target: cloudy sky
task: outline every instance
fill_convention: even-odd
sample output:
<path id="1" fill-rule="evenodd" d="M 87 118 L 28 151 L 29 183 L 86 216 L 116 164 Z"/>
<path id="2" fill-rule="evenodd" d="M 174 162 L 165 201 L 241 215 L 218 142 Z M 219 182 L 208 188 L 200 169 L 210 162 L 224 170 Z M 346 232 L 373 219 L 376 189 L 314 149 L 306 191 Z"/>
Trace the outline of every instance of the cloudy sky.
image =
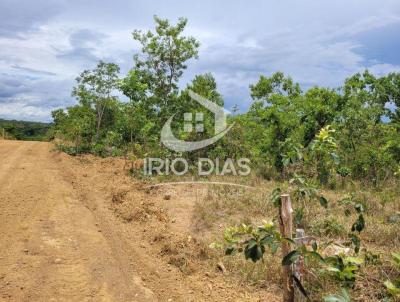
<path id="1" fill-rule="evenodd" d="M 210 72 L 216 77 L 219 89 L 224 96 L 227 110 L 236 104 L 244 111 L 251 102 L 248 86 L 256 81 L 260 74 L 268 75 L 276 71 L 282 71 L 290 75 L 305 88 L 317 85 L 336 87 L 349 75 L 367 68 L 377 75 L 400 70 L 400 0 L 338 0 L 332 1 L 310 0 L 255 0 L 251 1 L 221 0 L 184 1 L 126 0 L 100 1 L 90 0 L 0 0 L 0 118 L 49 121 L 51 110 L 75 104 L 75 100 L 69 96 L 76 76 L 84 69 L 93 68 L 99 59 L 119 63 L 123 75 L 133 64 L 132 57 L 139 47 L 132 39 L 131 33 L 135 29 L 149 29 L 153 27 L 153 14 L 175 22 L 180 16 L 190 19 L 186 33 L 195 36 L 201 43 L 199 60 L 190 62 L 181 84 L 183 87 L 195 74 Z"/>

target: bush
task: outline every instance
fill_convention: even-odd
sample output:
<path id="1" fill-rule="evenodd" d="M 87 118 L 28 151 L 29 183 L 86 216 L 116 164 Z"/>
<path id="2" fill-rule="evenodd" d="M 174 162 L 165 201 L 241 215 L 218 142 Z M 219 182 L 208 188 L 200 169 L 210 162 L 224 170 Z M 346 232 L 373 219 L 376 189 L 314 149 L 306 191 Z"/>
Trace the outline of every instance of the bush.
<path id="1" fill-rule="evenodd" d="M 79 154 L 88 153 L 90 152 L 90 147 L 86 146 L 76 146 L 78 147 L 67 145 L 61 144 L 57 144 L 56 147 L 59 150 L 68 154 L 68 155 L 75 156 Z"/>
<path id="2" fill-rule="evenodd" d="M 312 232 L 317 235 L 320 236 L 325 235 L 323 236 L 333 237 L 342 236 L 346 234 L 346 230 L 344 226 L 334 218 L 332 216 L 331 218 L 327 218 L 312 225 Z"/>

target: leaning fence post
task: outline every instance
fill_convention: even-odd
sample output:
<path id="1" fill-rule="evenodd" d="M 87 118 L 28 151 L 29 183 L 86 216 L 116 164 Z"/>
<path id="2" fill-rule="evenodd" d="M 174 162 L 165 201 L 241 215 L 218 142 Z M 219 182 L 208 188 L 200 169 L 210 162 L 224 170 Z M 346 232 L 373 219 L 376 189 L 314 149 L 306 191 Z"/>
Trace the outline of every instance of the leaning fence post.
<path id="1" fill-rule="evenodd" d="M 292 214 L 293 212 L 291 204 L 290 197 L 288 194 L 281 194 L 281 205 L 279 209 L 279 219 L 280 229 L 281 235 L 285 238 L 292 239 Z M 292 265 L 282 266 L 283 291 L 283 302 L 294 302 L 294 282 L 292 274 Z M 291 244 L 287 241 L 282 241 L 282 253 L 283 257 L 284 257 L 291 252 Z"/>
<path id="2" fill-rule="evenodd" d="M 299 280 L 301 284 L 303 280 L 304 268 L 304 259 L 302 256 L 295 262 L 294 267 L 294 274 L 297 279 L 298 280 Z M 304 229 L 296 229 L 296 236 L 295 241 L 297 246 L 301 246 L 303 243 L 304 238 L 306 238 Z M 299 302 L 305 301 L 305 298 L 298 288 L 297 290 L 295 290 L 296 301 Z"/>
<path id="3" fill-rule="evenodd" d="M 303 257 L 300 257 L 298 261 L 295 262 L 294 269 L 294 274 L 299 281 L 302 281 L 303 274 L 304 268 L 304 261 Z M 297 246 L 302 246 L 300 245 L 304 244 L 303 239 L 306 238 L 304 229 L 296 229 L 296 236 L 294 240 Z"/>

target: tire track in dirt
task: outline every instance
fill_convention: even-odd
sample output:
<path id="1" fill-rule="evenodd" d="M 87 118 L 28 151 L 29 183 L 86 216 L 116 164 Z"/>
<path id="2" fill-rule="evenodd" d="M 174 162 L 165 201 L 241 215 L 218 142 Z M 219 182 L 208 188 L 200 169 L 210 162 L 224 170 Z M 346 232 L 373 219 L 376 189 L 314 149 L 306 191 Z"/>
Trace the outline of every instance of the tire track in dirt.
<path id="1" fill-rule="evenodd" d="M 51 152 L 51 145 L 46 143 L 5 141 L 0 141 L 0 152 L 3 156 L 0 160 L 0 278 L 0 301 L 155 301 L 153 294 L 140 283 L 140 278 L 126 271 L 125 266 L 114 254 L 119 247 L 112 247 L 101 232 L 91 211 L 82 204 L 71 183 L 64 178 L 59 156 Z M 5 160 L 3 155 L 8 155 Z"/>
<path id="2" fill-rule="evenodd" d="M 109 196 L 100 188 L 105 180 L 100 177 L 95 180 L 89 180 L 81 175 L 76 168 L 65 161 L 63 163 L 64 179 L 69 182 L 73 182 L 74 189 L 77 193 L 81 202 L 90 210 L 95 218 L 97 225 L 106 239 L 115 258 L 121 268 L 129 283 L 138 284 L 142 284 L 144 280 L 151 283 L 156 280 L 156 286 L 151 287 L 155 292 L 157 297 L 152 297 L 156 301 L 193 301 L 184 296 L 189 290 L 185 288 L 183 282 L 178 280 L 176 274 L 172 273 L 170 268 L 165 265 L 160 263 L 159 259 L 155 259 L 143 250 L 143 242 L 141 231 L 131 232 L 128 226 L 117 219 L 109 207 Z"/>
<path id="3" fill-rule="evenodd" d="M 7 141 L 1 140 L 0 143 L 0 161 L 1 165 L 0 174 L 0 192 L 5 187 L 8 182 L 9 177 L 7 177 L 11 169 L 15 169 L 18 168 L 18 163 L 20 163 L 21 157 L 23 153 L 21 155 L 21 150 L 23 149 L 23 145 L 15 144 L 4 143 Z"/>

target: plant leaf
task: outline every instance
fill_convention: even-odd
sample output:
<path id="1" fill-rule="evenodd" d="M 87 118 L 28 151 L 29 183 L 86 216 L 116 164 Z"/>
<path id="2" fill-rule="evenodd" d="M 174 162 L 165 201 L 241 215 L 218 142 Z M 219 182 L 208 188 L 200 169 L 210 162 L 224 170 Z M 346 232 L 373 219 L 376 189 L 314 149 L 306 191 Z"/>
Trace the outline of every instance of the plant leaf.
<path id="1" fill-rule="evenodd" d="M 299 251 L 295 250 L 293 250 L 283 258 L 282 263 L 283 266 L 288 266 L 292 264 L 298 260 L 301 255 L 301 253 Z"/>
<path id="2" fill-rule="evenodd" d="M 328 206 L 328 201 L 324 196 L 320 196 L 319 199 L 319 201 L 322 207 L 323 206 L 325 208 L 329 207 Z"/>

